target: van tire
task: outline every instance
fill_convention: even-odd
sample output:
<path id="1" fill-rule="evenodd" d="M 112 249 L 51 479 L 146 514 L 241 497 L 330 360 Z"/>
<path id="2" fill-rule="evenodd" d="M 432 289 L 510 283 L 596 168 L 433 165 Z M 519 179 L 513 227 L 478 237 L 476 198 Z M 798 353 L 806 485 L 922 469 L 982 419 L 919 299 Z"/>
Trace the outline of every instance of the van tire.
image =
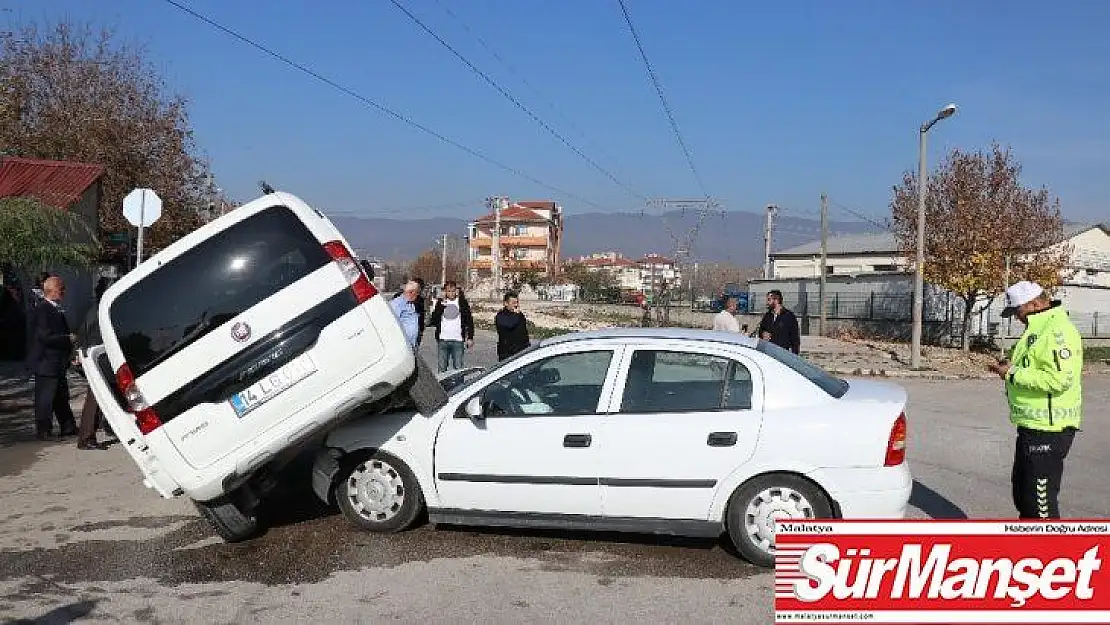
<path id="1" fill-rule="evenodd" d="M 206 502 L 194 501 L 196 508 L 223 540 L 229 543 L 241 542 L 254 536 L 258 529 L 258 520 L 257 515 L 253 510 L 246 514 L 237 505 L 225 497 Z"/>
<path id="2" fill-rule="evenodd" d="M 424 415 L 429 416 L 448 402 L 448 396 L 441 383 L 437 380 L 436 375 L 420 354 L 415 354 L 415 370 L 409 381 L 407 392 L 419 412 Z"/>

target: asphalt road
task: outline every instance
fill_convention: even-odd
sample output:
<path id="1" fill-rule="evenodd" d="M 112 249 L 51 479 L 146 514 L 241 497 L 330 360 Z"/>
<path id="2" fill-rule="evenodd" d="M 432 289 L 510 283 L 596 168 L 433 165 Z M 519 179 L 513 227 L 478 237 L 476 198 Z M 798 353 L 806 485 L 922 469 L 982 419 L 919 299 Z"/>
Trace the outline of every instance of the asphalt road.
<path id="1" fill-rule="evenodd" d="M 226 623 L 303 622 L 628 622 L 646 618 L 656 622 L 767 623 L 772 609 L 770 574 L 736 559 L 725 546 L 712 541 L 523 531 L 420 528 L 395 536 L 377 536 L 356 531 L 335 511 L 322 508 L 307 489 L 306 473 L 294 467 L 286 487 L 267 507 L 271 525 L 261 537 L 244 544 L 226 545 L 215 539 L 187 501 L 161 499 L 140 485 L 137 471 L 121 449 L 81 453 L 71 445 L 38 443 L 0 437 L 0 621 L 23 619 L 60 622 Z M 1008 484 L 1013 437 L 1005 418 L 1000 382 L 904 380 L 910 394 L 910 462 L 917 481 L 913 497 L 914 517 L 959 518 L 1013 518 Z M 1104 451 L 1110 443 L 1110 376 L 1086 378 L 1086 427 L 1073 448 L 1061 502 L 1066 516 L 1110 518 L 1110 461 Z M 495 358 L 487 332 L 467 356 L 468 364 L 487 364 Z"/>

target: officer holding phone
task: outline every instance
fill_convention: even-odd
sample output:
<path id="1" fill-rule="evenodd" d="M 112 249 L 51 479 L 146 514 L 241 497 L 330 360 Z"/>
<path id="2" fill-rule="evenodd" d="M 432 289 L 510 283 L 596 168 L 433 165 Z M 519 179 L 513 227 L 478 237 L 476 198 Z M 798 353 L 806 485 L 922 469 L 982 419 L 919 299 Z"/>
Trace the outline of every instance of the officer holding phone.
<path id="1" fill-rule="evenodd" d="M 1059 519 L 1058 494 L 1061 486 L 1065 460 L 1082 421 L 1082 387 L 1081 382 L 1083 357 L 1081 337 L 1060 301 L 1051 299 L 1041 286 L 1033 282 L 1021 281 L 1006 289 L 1006 306 L 1002 313 L 1003 318 L 1015 317 L 1027 327 L 1008 358 L 1002 358 L 987 368 L 1004 379 L 1011 421 L 1018 428 L 1012 476 L 1013 498 L 1021 519 Z"/>

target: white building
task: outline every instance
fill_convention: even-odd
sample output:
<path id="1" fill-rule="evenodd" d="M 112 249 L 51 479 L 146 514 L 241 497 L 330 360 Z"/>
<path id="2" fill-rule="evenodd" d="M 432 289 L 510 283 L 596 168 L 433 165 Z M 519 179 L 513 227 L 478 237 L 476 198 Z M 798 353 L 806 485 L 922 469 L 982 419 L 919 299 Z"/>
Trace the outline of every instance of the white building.
<path id="1" fill-rule="evenodd" d="M 593 272 L 606 271 L 613 278 L 615 285 L 624 290 L 640 291 L 642 282 L 640 266 L 635 262 L 616 252 L 604 252 L 581 257 L 577 261 L 588 270 Z"/>
<path id="2" fill-rule="evenodd" d="M 827 243 L 827 275 L 850 275 L 868 273 L 886 273 L 911 271 L 910 260 L 902 254 L 893 233 L 867 233 L 828 238 Z M 820 278 L 821 245 L 819 240 L 771 254 L 772 276 L 777 279 L 788 278 Z"/>
<path id="3" fill-rule="evenodd" d="M 891 302 L 910 297 L 913 277 L 911 260 L 901 252 L 894 236 L 889 233 L 875 234 L 859 234 L 829 238 L 827 243 L 826 273 L 831 280 L 826 298 L 840 297 L 840 301 L 854 302 L 853 308 L 875 310 L 875 296 Z M 1062 283 L 1055 294 L 1070 311 L 1073 320 L 1085 336 L 1110 336 L 1110 224 L 1072 224 L 1065 228 L 1065 239 L 1056 245 L 1073 247 L 1070 261 L 1062 273 Z M 819 240 L 771 254 L 772 279 L 752 281 L 751 296 L 756 302 L 766 291 L 774 288 L 803 297 L 816 294 L 821 264 L 821 247 Z M 1000 313 L 1004 305 L 1001 297 L 996 297 L 989 304 L 977 306 L 972 331 L 977 334 L 993 333 L 990 329 L 1001 321 Z M 1021 323 L 1007 323 L 1001 330 L 1012 333 L 1021 331 Z M 931 288 L 927 299 L 938 300 L 940 293 Z M 865 306 L 863 298 L 870 296 L 870 300 Z M 891 304 L 901 310 L 901 304 Z"/>

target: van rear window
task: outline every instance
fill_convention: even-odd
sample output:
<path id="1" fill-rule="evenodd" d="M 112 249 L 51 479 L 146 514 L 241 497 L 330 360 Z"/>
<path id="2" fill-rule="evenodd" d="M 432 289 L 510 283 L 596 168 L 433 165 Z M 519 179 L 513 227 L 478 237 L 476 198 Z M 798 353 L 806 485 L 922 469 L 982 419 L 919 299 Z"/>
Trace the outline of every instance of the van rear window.
<path id="1" fill-rule="evenodd" d="M 120 295 L 110 306 L 111 324 L 126 360 L 136 377 L 251 307 L 328 263 L 331 259 L 316 238 L 290 209 L 279 206 L 265 209 L 211 237 L 161 267 Z"/>

